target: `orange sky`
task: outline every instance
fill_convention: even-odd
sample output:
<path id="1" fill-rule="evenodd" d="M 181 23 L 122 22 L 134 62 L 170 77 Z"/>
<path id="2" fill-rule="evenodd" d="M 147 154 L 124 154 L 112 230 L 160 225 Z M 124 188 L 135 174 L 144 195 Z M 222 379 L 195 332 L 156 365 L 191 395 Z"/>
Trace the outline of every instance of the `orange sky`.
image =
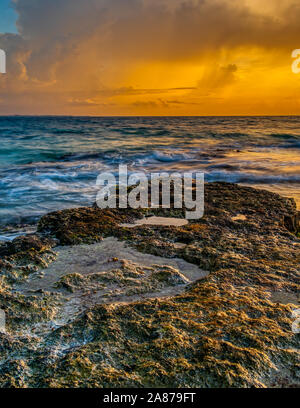
<path id="1" fill-rule="evenodd" d="M 18 14 L 18 34 L 0 34 L 0 47 L 7 52 L 7 75 L 0 75 L 0 114 L 122 115 L 279 115 L 300 114 L 300 74 L 296 75 L 291 70 L 291 51 L 300 47 L 300 3 L 292 0 L 113 0 L 15 0 L 15 7 Z"/>

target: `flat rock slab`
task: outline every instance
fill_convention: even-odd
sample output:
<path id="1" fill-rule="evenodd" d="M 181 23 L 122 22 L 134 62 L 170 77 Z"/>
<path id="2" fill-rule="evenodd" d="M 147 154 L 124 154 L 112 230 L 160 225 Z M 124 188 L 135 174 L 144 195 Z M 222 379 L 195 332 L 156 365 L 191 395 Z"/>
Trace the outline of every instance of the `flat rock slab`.
<path id="1" fill-rule="evenodd" d="M 159 217 L 154 216 L 150 217 L 137 220 L 133 223 L 123 224 L 120 225 L 121 227 L 132 228 L 145 225 L 154 226 L 167 226 L 172 227 L 170 226 L 179 227 L 187 225 L 189 224 L 188 220 L 180 218 L 164 217 Z"/>
<path id="2" fill-rule="evenodd" d="M 74 317 L 80 312 L 98 304 L 128 303 L 147 298 L 159 298 L 173 296 L 182 292 L 189 284 L 207 276 L 209 272 L 205 271 L 190 263 L 178 258 L 171 259 L 142 253 L 130 247 L 126 243 L 110 237 L 97 244 L 62 247 L 56 248 L 57 254 L 57 259 L 49 265 L 49 267 L 30 276 L 26 282 L 15 286 L 15 289 L 25 295 L 36 293 L 43 291 L 63 293 L 62 307 L 58 317 L 64 321 Z"/>

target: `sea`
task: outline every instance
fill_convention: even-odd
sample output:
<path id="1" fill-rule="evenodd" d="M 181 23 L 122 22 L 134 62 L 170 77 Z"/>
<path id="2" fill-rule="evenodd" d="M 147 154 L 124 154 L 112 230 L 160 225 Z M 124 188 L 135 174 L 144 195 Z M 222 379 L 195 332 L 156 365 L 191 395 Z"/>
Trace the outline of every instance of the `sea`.
<path id="1" fill-rule="evenodd" d="M 65 117 L 1 116 L 0 122 L 0 239 L 10 239 L 17 235 L 22 229 L 31 228 L 43 214 L 61 209 L 92 205 L 95 201 L 97 192 L 96 179 L 101 172 L 107 171 L 117 173 L 120 164 L 127 164 L 129 172 L 204 172 L 206 182 L 223 181 L 237 183 L 275 192 L 295 199 L 300 210 L 300 117 L 100 117 Z"/>

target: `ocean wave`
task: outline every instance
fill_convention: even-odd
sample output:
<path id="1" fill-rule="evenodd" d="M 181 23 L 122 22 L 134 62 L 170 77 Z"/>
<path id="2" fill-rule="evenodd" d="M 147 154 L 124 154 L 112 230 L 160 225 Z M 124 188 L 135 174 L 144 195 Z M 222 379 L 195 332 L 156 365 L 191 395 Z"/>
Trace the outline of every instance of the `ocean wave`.
<path id="1" fill-rule="evenodd" d="M 298 139 L 298 140 L 300 139 L 300 135 L 298 135 L 287 133 L 272 133 L 268 135 L 267 136 L 267 137 L 271 137 L 277 139 L 294 139 L 292 140 Z"/>
<path id="2" fill-rule="evenodd" d="M 225 181 L 245 184 L 269 186 L 274 190 L 280 188 L 291 192 L 290 196 L 296 196 L 299 189 L 300 177 L 297 173 L 300 144 L 300 118 L 192 118 L 102 118 L 8 117 L 0 117 L 0 137 L 2 154 L 0 156 L 0 224 L 6 223 L 7 219 L 21 220 L 38 217 L 46 212 L 68 207 L 93 204 L 95 181 L 101 171 L 111 171 L 116 173 L 120 164 L 127 164 L 129 172 L 142 170 L 146 172 L 185 172 L 198 171 L 206 173 L 206 181 Z"/>
<path id="3" fill-rule="evenodd" d="M 300 141 L 298 142 L 293 142 L 286 144 L 280 146 L 280 148 L 287 149 L 296 149 L 300 148 Z"/>
<path id="4" fill-rule="evenodd" d="M 173 162 L 180 162 L 186 160 L 188 160 L 192 158 L 191 156 L 185 153 L 177 154 L 179 153 L 166 152 L 154 151 L 154 152 L 144 158 L 144 163 L 147 163 L 148 160 L 149 162 L 153 160 L 160 162 L 166 163 Z"/>
<path id="5" fill-rule="evenodd" d="M 205 174 L 206 181 L 210 182 L 217 181 L 224 181 L 234 183 L 260 184 L 283 184 L 287 183 L 292 184 L 300 184 L 300 174 L 290 175 L 283 175 L 263 174 L 259 174 L 259 175 L 251 173 L 236 172 L 218 171 L 212 171 Z"/>
<path id="6" fill-rule="evenodd" d="M 88 134 L 88 129 L 52 129 L 51 132 L 52 133 L 56 135 L 66 135 L 64 134 L 79 135 Z"/>
<path id="7" fill-rule="evenodd" d="M 77 153 L 68 153 L 59 157 L 58 160 L 61 161 L 82 161 L 100 159 L 104 155 L 99 152 L 79 152 Z"/>

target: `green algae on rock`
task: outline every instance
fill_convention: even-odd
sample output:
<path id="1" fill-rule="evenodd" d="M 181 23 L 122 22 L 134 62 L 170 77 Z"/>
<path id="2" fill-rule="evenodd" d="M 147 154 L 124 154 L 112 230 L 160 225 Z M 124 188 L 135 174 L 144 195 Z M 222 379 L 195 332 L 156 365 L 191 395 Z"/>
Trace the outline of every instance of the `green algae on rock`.
<path id="1" fill-rule="evenodd" d="M 8 311 L 8 332 L 1 335 L 0 383 L 2 387 L 251 387 L 296 387 L 300 385 L 299 335 L 292 332 L 292 311 L 299 307 L 299 267 L 300 255 L 299 218 L 294 201 L 269 192 L 225 183 L 206 184 L 205 201 L 205 216 L 184 226 L 174 227 L 142 225 L 136 228 L 120 227 L 120 224 L 132 223 L 145 216 L 184 217 L 184 211 L 162 210 L 102 210 L 95 208 L 84 208 L 60 211 L 43 217 L 39 222 L 38 233 L 33 239 L 36 244 L 1 246 L 1 279 L 0 296 L 1 306 Z M 19 269 L 30 265 L 41 270 L 55 259 L 56 245 L 77 245 L 96 243 L 111 235 L 143 253 L 172 260 L 181 259 L 209 272 L 209 275 L 186 286 L 182 292 L 163 298 L 157 297 L 124 303 L 115 302 L 108 298 L 106 303 L 94 305 L 57 325 L 53 323 L 63 302 L 64 290 L 76 291 L 88 276 L 78 270 L 61 281 L 62 291 L 23 294 L 16 289 L 31 280 L 33 271 L 23 276 Z M 117 253 L 112 258 L 111 278 L 119 277 L 124 280 L 124 289 L 131 289 L 128 265 L 120 267 Z M 156 271 L 155 282 L 168 281 L 170 270 Z M 12 278 L 21 275 L 22 279 Z"/>

